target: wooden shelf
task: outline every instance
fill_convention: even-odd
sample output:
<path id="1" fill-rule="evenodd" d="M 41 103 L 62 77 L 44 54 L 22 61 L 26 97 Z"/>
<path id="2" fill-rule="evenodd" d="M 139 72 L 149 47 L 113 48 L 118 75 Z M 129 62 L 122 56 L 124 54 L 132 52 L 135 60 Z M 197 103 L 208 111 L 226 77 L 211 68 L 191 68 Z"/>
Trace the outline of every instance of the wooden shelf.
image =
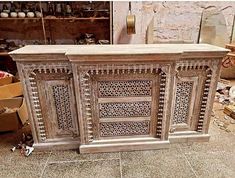
<path id="1" fill-rule="evenodd" d="M 44 20 L 108 20 L 111 18 L 107 17 L 44 17 Z M 6 18 L 0 18 L 0 20 L 40 20 L 42 19 L 37 17 L 31 18 L 27 17 L 23 18 L 15 18 L 10 17 Z"/>
<path id="2" fill-rule="evenodd" d="M 44 20 L 108 20 L 111 18 L 107 17 L 57 17 L 59 18 L 55 17 L 57 18 L 51 17 L 45 17 Z"/>
<path id="3" fill-rule="evenodd" d="M 2 51 L 1 53 L 0 51 L 0 56 L 9 56 L 8 52 L 6 51 Z"/>
<path id="4" fill-rule="evenodd" d="M 112 2 L 103 3 L 105 2 L 94 2 L 91 10 L 81 9 L 81 7 L 85 7 L 90 8 L 87 2 L 74 1 L 73 4 L 76 10 L 70 15 L 66 14 L 62 14 L 50 15 L 47 12 L 43 13 L 43 17 L 37 17 L 35 13 L 35 17 L 23 17 L 25 18 L 15 17 L 15 18 L 10 16 L 5 18 L 0 17 L 0 34 L 1 38 L 14 41 L 18 39 L 17 43 L 22 43 L 26 45 L 34 43 L 46 43 L 46 41 L 51 41 L 60 44 L 66 44 L 70 43 L 74 44 L 74 41 L 78 40 L 83 34 L 87 33 L 91 33 L 95 35 L 96 40 L 104 39 L 108 40 L 112 43 Z M 46 2 L 42 2 L 42 6 L 39 7 L 49 6 L 48 1 L 44 1 Z M 39 1 L 35 4 L 39 3 Z"/>
<path id="5" fill-rule="evenodd" d="M 42 18 L 33 17 L 35 18 L 24 17 L 26 18 L 21 18 L 17 17 L 19 18 L 8 17 L 6 18 L 0 18 L 0 20 L 39 20 Z"/>

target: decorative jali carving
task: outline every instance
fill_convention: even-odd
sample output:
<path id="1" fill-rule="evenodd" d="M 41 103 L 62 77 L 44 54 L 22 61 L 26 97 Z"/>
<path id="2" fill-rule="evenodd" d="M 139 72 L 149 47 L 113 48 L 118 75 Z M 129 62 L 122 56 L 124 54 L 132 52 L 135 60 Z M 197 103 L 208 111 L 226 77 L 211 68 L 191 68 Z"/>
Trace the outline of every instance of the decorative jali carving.
<path id="1" fill-rule="evenodd" d="M 104 65 L 106 64 L 94 65 L 84 65 L 79 67 L 80 69 L 80 70 L 88 72 L 92 75 L 96 74 L 96 75 L 100 74 L 103 75 L 107 74 L 108 75 L 113 75 L 118 74 L 116 75 L 123 74 L 131 74 L 150 73 L 157 73 L 159 68 L 159 64 L 155 64 L 126 64 L 122 65 L 118 64 L 110 64 Z"/>
<path id="2" fill-rule="evenodd" d="M 204 119 L 206 111 L 207 104 L 209 93 L 211 81 L 212 74 L 212 70 L 208 68 L 206 71 L 206 79 L 205 81 L 203 94 L 202 98 L 200 111 L 198 123 L 197 130 L 198 132 L 202 132 Z"/>
<path id="3" fill-rule="evenodd" d="M 128 122 L 108 122 L 100 123 L 100 135 L 103 137 L 119 136 L 123 136 L 140 135 L 148 135 L 150 131 L 149 130 L 149 121 L 132 122 L 130 121 Z"/>
<path id="4" fill-rule="evenodd" d="M 175 101 L 174 111 L 173 118 L 173 124 L 176 124 L 187 123 L 188 118 L 188 114 L 189 110 L 191 97 L 192 93 L 193 86 L 193 82 L 188 81 L 186 82 L 178 82 L 176 86 L 176 96 L 174 101 Z"/>
<path id="5" fill-rule="evenodd" d="M 80 76 L 81 93 L 82 105 L 82 112 L 83 116 L 86 120 L 86 124 L 85 126 L 87 130 L 87 138 L 86 142 L 92 142 L 93 140 L 93 130 L 92 126 L 93 124 L 92 117 L 91 100 L 91 83 L 90 75 L 89 73 L 84 71 L 79 74 Z"/>
<path id="6" fill-rule="evenodd" d="M 71 110 L 70 101 L 71 99 L 69 95 L 69 87 L 65 85 L 57 85 L 52 87 L 54 100 L 56 109 L 57 118 L 58 124 L 58 128 L 61 129 L 66 130 L 73 129 L 73 124 Z"/>
<path id="7" fill-rule="evenodd" d="M 166 94 L 167 80 L 167 74 L 165 72 L 161 71 L 160 74 L 160 85 L 159 92 L 160 90 L 159 95 L 159 101 L 157 117 L 157 121 L 156 136 L 157 138 L 161 138 L 162 134 L 162 126 L 164 110 L 166 109 L 164 109 L 165 103 L 164 105 L 165 101 L 165 99 L 167 92 Z"/>
<path id="8" fill-rule="evenodd" d="M 212 60 L 204 59 L 197 60 L 193 59 L 187 59 L 189 60 L 180 61 L 176 63 L 176 67 L 177 71 L 181 71 L 194 70 L 200 70 L 208 68 L 208 67 L 213 65 L 212 62 L 213 64 Z"/>
<path id="9" fill-rule="evenodd" d="M 24 64 L 24 70 L 26 77 L 27 78 L 26 83 L 29 88 L 29 95 L 33 112 L 32 112 L 35 119 L 36 124 L 37 124 L 39 140 L 43 141 L 47 139 L 45 124 L 43 119 L 41 106 L 39 98 L 39 93 L 37 83 L 37 77 L 41 74 L 47 74 L 49 77 L 52 73 L 54 75 L 59 74 L 57 75 L 64 74 L 69 75 L 73 72 L 71 72 L 71 67 L 66 63 L 61 63 L 57 62 L 55 63 L 41 63 L 35 64 L 27 63 L 29 64 Z M 57 110 L 58 109 L 58 105 L 57 104 L 56 109 Z M 62 125 L 61 128 L 63 128 Z"/>
<path id="10" fill-rule="evenodd" d="M 46 139 L 46 134 L 45 125 L 42 116 L 42 112 L 39 97 L 38 89 L 37 84 L 35 78 L 36 80 L 36 73 L 32 72 L 31 72 L 28 78 L 29 80 L 29 86 L 31 90 L 30 92 L 31 96 L 30 94 L 32 104 L 31 104 L 33 108 L 34 112 L 33 111 L 34 118 L 35 118 L 38 125 L 37 128 L 38 128 L 39 138 L 42 142 L 43 141 Z"/>
<path id="11" fill-rule="evenodd" d="M 100 105 L 102 102 L 97 105 L 102 108 L 102 112 L 98 107 L 98 112 L 93 112 L 94 108 L 93 109 L 94 101 L 90 99 L 92 94 L 92 89 L 94 81 L 98 78 L 96 85 L 97 85 L 97 89 L 94 91 L 97 92 L 97 97 L 106 100 L 106 98 L 138 97 L 140 102 L 140 97 L 152 96 L 152 83 L 155 77 L 159 77 L 160 82 L 159 84 L 160 86 L 158 102 L 158 110 L 156 120 L 157 118 L 157 124 L 155 133 L 157 138 L 162 138 L 163 121 L 165 117 L 165 99 L 167 95 L 166 91 L 170 65 L 164 65 L 160 67 L 159 64 L 128 64 L 124 65 L 114 64 L 105 64 L 89 65 L 83 64 L 85 65 L 77 65 L 78 71 L 81 95 L 82 107 L 82 112 L 84 123 L 84 130 L 86 137 L 84 138 L 86 143 L 92 142 L 95 136 L 95 140 L 97 136 L 94 129 L 99 128 L 96 124 L 101 124 L 99 118 L 105 117 L 103 118 L 120 117 L 124 118 L 127 117 L 135 117 L 139 114 L 139 117 L 145 117 L 150 114 L 151 110 L 150 109 L 146 110 L 142 113 L 137 111 L 138 110 L 133 111 L 130 108 L 125 110 L 119 107 L 112 111 L 111 111 L 109 104 L 104 105 Z M 135 80 L 125 80 L 125 77 L 130 75 L 134 76 Z M 118 79 L 110 81 L 106 78 L 111 76 Z M 138 79 L 139 74 L 143 78 L 146 74 L 146 79 Z M 102 81 L 102 75 L 106 79 Z M 104 108 L 108 108 L 107 111 L 104 112 Z M 153 80 L 149 80 L 148 77 L 151 77 Z M 95 116 L 96 114 L 100 114 L 99 116 Z M 123 125 L 123 129 L 127 126 Z M 108 101 L 103 103 L 110 103 Z M 132 102 L 138 102 L 137 100 Z M 145 108 L 148 109 L 147 105 Z M 114 99 L 115 105 L 116 103 Z"/>
<path id="12" fill-rule="evenodd" d="M 99 117 L 102 118 L 106 118 L 125 117 L 146 117 L 150 116 L 151 112 L 151 102 L 147 102 L 142 101 L 138 102 L 128 102 L 116 103 L 118 102 L 110 103 L 100 103 L 99 106 Z"/>
<path id="13" fill-rule="evenodd" d="M 177 63 L 176 68 L 177 68 L 177 72 L 181 71 L 198 70 L 202 70 L 206 72 L 206 78 L 204 81 L 204 86 L 200 108 L 199 117 L 198 121 L 197 130 L 198 132 L 202 132 L 203 128 L 204 118 L 206 114 L 207 110 L 207 105 L 209 94 L 211 83 L 213 71 L 217 71 L 219 63 L 220 60 L 216 59 L 210 60 L 206 59 L 196 60 L 189 59 L 191 60 L 180 61 L 182 62 Z"/>
<path id="14" fill-rule="evenodd" d="M 98 96 L 101 97 L 118 97 L 137 96 L 151 96 L 152 90 L 152 81 L 148 80 L 133 80 L 131 81 L 102 81 L 98 82 Z"/>

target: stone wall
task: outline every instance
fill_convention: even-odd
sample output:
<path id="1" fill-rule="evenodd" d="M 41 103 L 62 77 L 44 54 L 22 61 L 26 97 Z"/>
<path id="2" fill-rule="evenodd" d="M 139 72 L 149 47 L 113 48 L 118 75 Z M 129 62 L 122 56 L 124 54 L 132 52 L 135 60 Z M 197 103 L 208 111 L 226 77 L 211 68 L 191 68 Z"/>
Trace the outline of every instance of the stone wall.
<path id="1" fill-rule="evenodd" d="M 113 41 L 115 44 L 120 43 L 145 43 L 146 39 L 146 30 L 152 18 L 154 17 L 154 30 L 153 35 L 154 41 L 175 40 L 190 40 L 197 44 L 200 25 L 200 23 L 202 12 L 205 8 L 218 8 L 224 15 L 227 27 L 227 37 L 229 42 L 231 34 L 235 10 L 235 1 L 218 2 L 204 1 L 191 2 L 191 1 L 183 2 L 185 1 L 171 2 L 158 2 L 145 1 L 141 2 L 132 2 L 132 13 L 136 15 L 136 34 L 132 35 L 126 35 L 126 16 L 128 13 L 128 2 L 113 2 Z"/>

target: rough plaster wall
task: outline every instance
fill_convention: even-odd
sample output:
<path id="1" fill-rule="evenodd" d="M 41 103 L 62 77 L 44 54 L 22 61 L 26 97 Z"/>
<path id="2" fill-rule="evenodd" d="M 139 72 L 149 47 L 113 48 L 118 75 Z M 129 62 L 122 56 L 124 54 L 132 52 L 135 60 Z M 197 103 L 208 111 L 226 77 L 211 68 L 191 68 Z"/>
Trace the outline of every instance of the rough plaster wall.
<path id="1" fill-rule="evenodd" d="M 126 26 L 126 17 L 129 13 L 129 6 L 128 2 L 120 2 L 114 1 L 113 4 L 113 43 L 116 44 L 139 43 L 143 43 L 145 37 L 144 36 L 141 31 L 144 29 L 136 26 L 136 34 L 132 35 L 127 35 Z M 135 14 L 136 16 L 136 24 L 142 24 L 142 20 L 141 16 L 142 12 L 141 10 L 142 4 L 141 2 L 132 2 L 132 14 Z"/>
<path id="2" fill-rule="evenodd" d="M 203 9 L 213 6 L 217 7 L 219 9 L 225 9 L 221 11 L 225 17 L 225 19 L 227 26 L 227 35 L 229 40 L 231 33 L 235 9 L 235 2 L 228 1 L 224 2 L 188 2 L 179 1 L 177 2 L 154 2 L 148 1 L 144 2 L 132 2 L 132 13 L 136 15 L 136 34 L 132 35 L 126 35 L 126 16 L 128 13 L 128 2 L 113 2 L 113 25 L 114 43 L 145 43 L 146 30 L 149 23 L 154 16 L 154 41 L 169 40 L 192 40 L 195 44 L 198 38 L 200 22 Z"/>

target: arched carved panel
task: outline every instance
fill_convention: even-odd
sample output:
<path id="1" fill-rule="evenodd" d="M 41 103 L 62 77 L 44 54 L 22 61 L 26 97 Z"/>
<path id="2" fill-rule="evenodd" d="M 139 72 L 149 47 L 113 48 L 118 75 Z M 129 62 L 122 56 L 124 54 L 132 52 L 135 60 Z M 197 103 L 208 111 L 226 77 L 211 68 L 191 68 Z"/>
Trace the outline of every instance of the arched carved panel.
<path id="1" fill-rule="evenodd" d="M 160 138 L 165 131 L 162 126 L 163 120 L 165 120 L 165 103 L 167 81 L 169 80 L 168 73 L 167 73 L 169 67 L 168 65 L 160 66 L 157 64 L 133 64 L 121 65 L 117 64 L 95 65 L 87 65 L 77 65 L 81 92 L 80 96 L 82 105 L 82 113 L 84 125 L 84 131 L 87 136 L 85 139 L 86 143 L 93 142 L 93 140 L 98 140 L 103 138 L 101 137 L 111 137 L 115 138 L 116 136 L 147 135 L 154 137 Z M 145 131 L 141 131 L 141 128 L 136 127 L 141 123 L 145 125 Z M 131 132 L 128 132 L 127 128 L 129 128 Z M 165 72 L 160 69 L 163 67 Z"/>
<path id="2" fill-rule="evenodd" d="M 215 64 L 215 62 L 220 62 L 217 60 L 207 60 L 209 59 L 194 60 L 189 60 L 181 61 L 176 64 L 175 90 L 174 101 L 171 123 L 171 131 L 192 131 L 201 132 L 203 129 L 203 123 L 208 120 L 207 115 L 207 110 L 209 99 L 209 95 L 212 77 L 212 71 L 217 72 L 217 68 L 214 67 L 219 65 Z"/>
<path id="3" fill-rule="evenodd" d="M 25 64 L 23 70 L 26 76 L 28 76 L 26 79 L 26 84 L 28 88 L 30 96 L 31 105 L 34 117 L 36 121 L 38 132 L 39 140 L 43 141 L 60 138 L 76 137 L 80 136 L 79 135 L 76 110 L 75 106 L 72 75 L 71 68 L 68 64 L 64 63 L 41 63 L 37 64 Z"/>

